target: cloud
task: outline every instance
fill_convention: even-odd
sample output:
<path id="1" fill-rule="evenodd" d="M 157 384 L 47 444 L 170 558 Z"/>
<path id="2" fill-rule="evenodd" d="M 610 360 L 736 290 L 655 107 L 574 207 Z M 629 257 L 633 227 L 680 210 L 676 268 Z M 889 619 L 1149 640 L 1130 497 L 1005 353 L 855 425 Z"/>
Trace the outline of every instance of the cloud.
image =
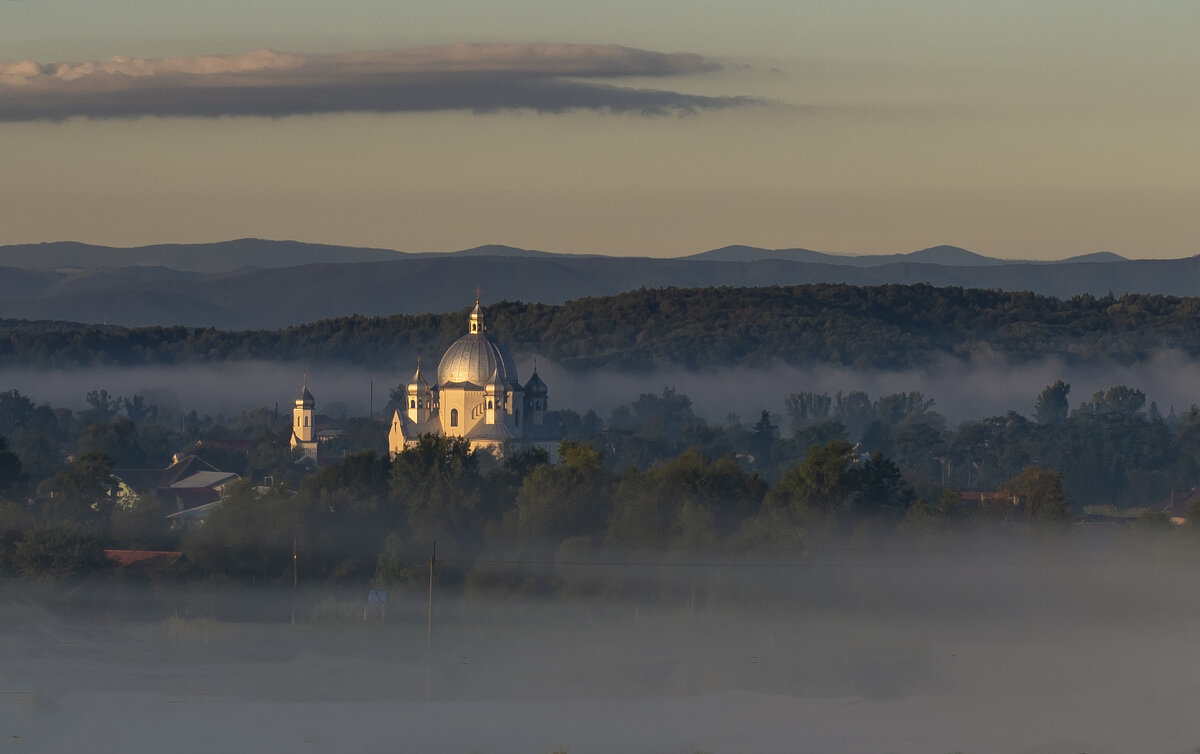
<path id="1" fill-rule="evenodd" d="M 141 59 L 118 56 L 104 62 L 38 64 L 34 61 L 0 62 L 0 122 L 59 121 L 76 117 L 97 118 L 259 116 L 273 117 L 340 112 L 422 112 L 461 110 L 484 113 L 508 109 L 526 109 L 549 114 L 581 109 L 644 115 L 678 114 L 764 103 L 751 97 L 717 97 L 603 83 L 597 79 L 682 76 L 710 70 L 714 66 L 695 54 L 669 54 L 610 45 L 530 44 L 462 44 L 446 46 L 319 56 L 261 50 L 236 55 Z"/>

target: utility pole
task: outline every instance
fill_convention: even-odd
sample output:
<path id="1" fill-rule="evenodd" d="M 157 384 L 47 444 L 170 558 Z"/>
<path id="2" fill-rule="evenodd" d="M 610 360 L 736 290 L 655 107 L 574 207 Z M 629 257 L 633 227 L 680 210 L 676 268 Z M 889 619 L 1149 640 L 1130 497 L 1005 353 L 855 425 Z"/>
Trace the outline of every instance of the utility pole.
<path id="1" fill-rule="evenodd" d="M 427 652 L 432 654 L 433 613 L 434 601 L 435 566 L 436 560 L 436 542 L 433 542 L 433 548 L 429 562 L 429 580 L 428 603 L 427 644 Z"/>
<path id="2" fill-rule="evenodd" d="M 294 533 L 293 542 L 293 590 L 292 599 L 291 622 L 293 626 L 295 623 L 295 614 L 298 584 L 298 537 Z"/>
<path id="3" fill-rule="evenodd" d="M 426 698 L 431 699 L 431 683 L 432 661 L 433 603 L 435 576 L 436 552 L 436 543 L 434 541 L 429 564 L 428 622 L 427 627 L 426 686 Z"/>

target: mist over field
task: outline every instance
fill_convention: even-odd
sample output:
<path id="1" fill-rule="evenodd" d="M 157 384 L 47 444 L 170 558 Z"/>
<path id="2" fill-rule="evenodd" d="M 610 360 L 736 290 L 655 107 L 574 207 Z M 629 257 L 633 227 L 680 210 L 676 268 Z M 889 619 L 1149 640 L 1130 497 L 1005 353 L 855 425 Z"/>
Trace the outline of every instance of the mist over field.
<path id="1" fill-rule="evenodd" d="M 58 590 L 0 583 L 0 750 L 158 752 L 168 740 L 173 751 L 445 752 L 518 754 L 638 752 L 984 754 L 1182 754 L 1200 747 L 1197 635 L 1200 608 L 1191 597 L 1196 547 L 1165 535 L 1141 540 L 1101 530 L 1075 530 L 1052 538 L 1005 534 L 856 549 L 850 545 L 798 554 L 719 557 L 710 553 L 642 553 L 641 566 L 627 564 L 628 553 L 595 552 L 557 567 L 530 556 L 484 566 L 509 575 L 555 576 L 562 587 L 556 595 L 436 596 L 432 653 L 426 651 L 426 593 L 393 591 L 384 623 L 375 612 L 362 621 L 365 595 L 304 584 L 294 602 L 290 590 L 97 584 Z M 570 586 L 607 582 L 606 598 L 573 598 Z"/>
<path id="2" fill-rule="evenodd" d="M 270 562 L 243 579 L 187 569 L 159 580 L 125 571 L 78 582 L 0 581 L 0 751 L 157 751 L 168 741 L 173 751 L 445 752 L 519 754 L 637 752 L 679 754 L 894 752 L 898 754 L 1182 754 L 1200 751 L 1200 657 L 1191 648 L 1200 626 L 1200 605 L 1192 598 L 1200 551 L 1196 527 L 1136 522 L 1123 527 L 1086 523 L 1007 524 L 945 519 L 885 535 L 848 525 L 836 538 L 797 530 L 795 550 L 773 550 L 733 544 L 726 549 L 616 550 L 564 539 L 550 551 L 496 544 L 455 562 L 453 544 L 441 541 L 431 652 L 427 648 L 426 540 L 409 539 L 384 614 L 365 604 L 373 554 L 349 578 L 332 568 L 306 582 L 306 551 L 300 547 L 299 589 L 289 590 L 292 548 L 258 548 Z M 951 423 L 1015 411 L 1030 414 L 1038 391 L 1059 378 L 1071 383 L 1071 406 L 1116 383 L 1140 389 L 1165 412 L 1195 404 L 1200 364 L 1176 351 L 1131 366 L 1009 362 L 987 356 L 916 370 L 885 372 L 817 366 L 575 373 L 538 358 L 554 407 L 607 412 L 666 385 L 688 395 L 708 422 L 723 423 L 731 412 L 751 422 L 763 408 L 782 414 L 784 395 L 798 391 L 924 392 Z M 389 389 L 411 377 L 411 366 L 375 371 L 299 363 L 229 362 L 206 365 L 69 371 L 0 370 L 0 386 L 55 405 L 83 408 L 89 390 L 144 397 L 172 411 L 231 415 L 265 404 L 287 413 L 305 375 L 320 412 L 366 414 L 373 379 L 375 412 L 382 410 Z M 241 528 L 251 548 L 269 534 L 259 518 Z M 335 563 L 350 554 L 312 552 Z M 518 362 L 526 380 L 534 357 Z"/>
<path id="3" fill-rule="evenodd" d="M 713 424 L 724 424 L 730 412 L 751 423 L 763 409 L 782 415 L 784 396 L 799 391 L 834 393 L 861 390 L 874 397 L 898 392 L 919 391 L 936 400 L 934 408 L 952 423 L 1001 414 L 1011 409 L 1029 415 L 1038 392 L 1059 378 L 1071 385 L 1071 406 L 1114 384 L 1143 390 L 1165 415 L 1172 406 L 1179 412 L 1200 401 L 1200 361 L 1178 351 L 1164 350 L 1143 363 L 1069 364 L 1059 358 L 1018 364 L 996 356 L 977 355 L 968 361 L 944 359 L 932 367 L 919 370 L 866 370 L 817 364 L 810 366 L 727 367 L 702 371 L 663 367 L 643 372 L 609 370 L 571 371 L 543 358 L 536 358 L 538 372 L 548 384 L 552 409 L 595 410 L 605 419 L 613 407 L 631 402 L 643 393 L 658 393 L 667 385 L 690 397 L 697 414 Z M 322 413 L 366 415 L 372 406 L 377 414 L 388 402 L 388 391 L 412 378 L 416 357 L 391 371 L 316 364 L 246 361 L 178 366 L 101 367 L 78 370 L 42 370 L 19 367 L 0 367 L 0 388 L 18 390 L 37 402 L 77 409 L 86 407 L 85 396 L 90 390 L 105 389 L 115 395 L 145 394 L 148 400 L 173 411 L 230 416 L 251 408 L 280 406 L 286 412 L 306 377 Z M 517 360 L 521 379 L 527 381 L 536 360 L 530 355 Z"/>

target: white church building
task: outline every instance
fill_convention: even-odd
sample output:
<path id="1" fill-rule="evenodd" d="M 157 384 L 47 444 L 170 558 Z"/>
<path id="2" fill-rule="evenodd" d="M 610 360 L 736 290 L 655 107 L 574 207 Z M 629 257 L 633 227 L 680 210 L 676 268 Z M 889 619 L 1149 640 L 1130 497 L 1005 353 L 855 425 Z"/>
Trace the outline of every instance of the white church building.
<path id="1" fill-rule="evenodd" d="M 389 433 L 389 449 L 392 454 L 400 452 L 426 434 L 466 438 L 474 449 L 485 449 L 501 457 L 506 452 L 542 447 L 555 456 L 561 433 L 555 416 L 548 411 L 548 389 L 535 368 L 528 381 L 522 386 L 513 360 L 501 344 L 486 331 L 483 310 L 477 299 L 469 318 L 467 332 L 448 348 L 439 363 L 435 381 L 430 384 L 418 362 L 416 372 L 406 386 L 404 404 L 394 412 Z"/>

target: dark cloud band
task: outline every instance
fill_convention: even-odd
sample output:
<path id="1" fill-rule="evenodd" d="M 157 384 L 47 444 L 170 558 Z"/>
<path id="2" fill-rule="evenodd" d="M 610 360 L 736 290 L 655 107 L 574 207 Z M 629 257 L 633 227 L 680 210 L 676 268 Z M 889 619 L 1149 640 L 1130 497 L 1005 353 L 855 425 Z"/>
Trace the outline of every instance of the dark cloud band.
<path id="1" fill-rule="evenodd" d="M 313 57 L 260 52 L 243 56 L 150 60 L 115 59 L 107 63 L 40 65 L 29 63 L 0 65 L 0 121 L 60 121 L 76 117 L 95 118 L 261 116 L 269 117 L 344 112 L 428 112 L 454 110 L 484 113 L 516 108 L 554 114 L 579 109 L 643 115 L 682 114 L 761 103 L 753 98 L 700 96 L 663 89 L 598 84 L 599 78 L 679 76 L 698 72 L 710 67 L 695 55 L 670 55 L 626 48 L 559 45 L 486 45 Z"/>

